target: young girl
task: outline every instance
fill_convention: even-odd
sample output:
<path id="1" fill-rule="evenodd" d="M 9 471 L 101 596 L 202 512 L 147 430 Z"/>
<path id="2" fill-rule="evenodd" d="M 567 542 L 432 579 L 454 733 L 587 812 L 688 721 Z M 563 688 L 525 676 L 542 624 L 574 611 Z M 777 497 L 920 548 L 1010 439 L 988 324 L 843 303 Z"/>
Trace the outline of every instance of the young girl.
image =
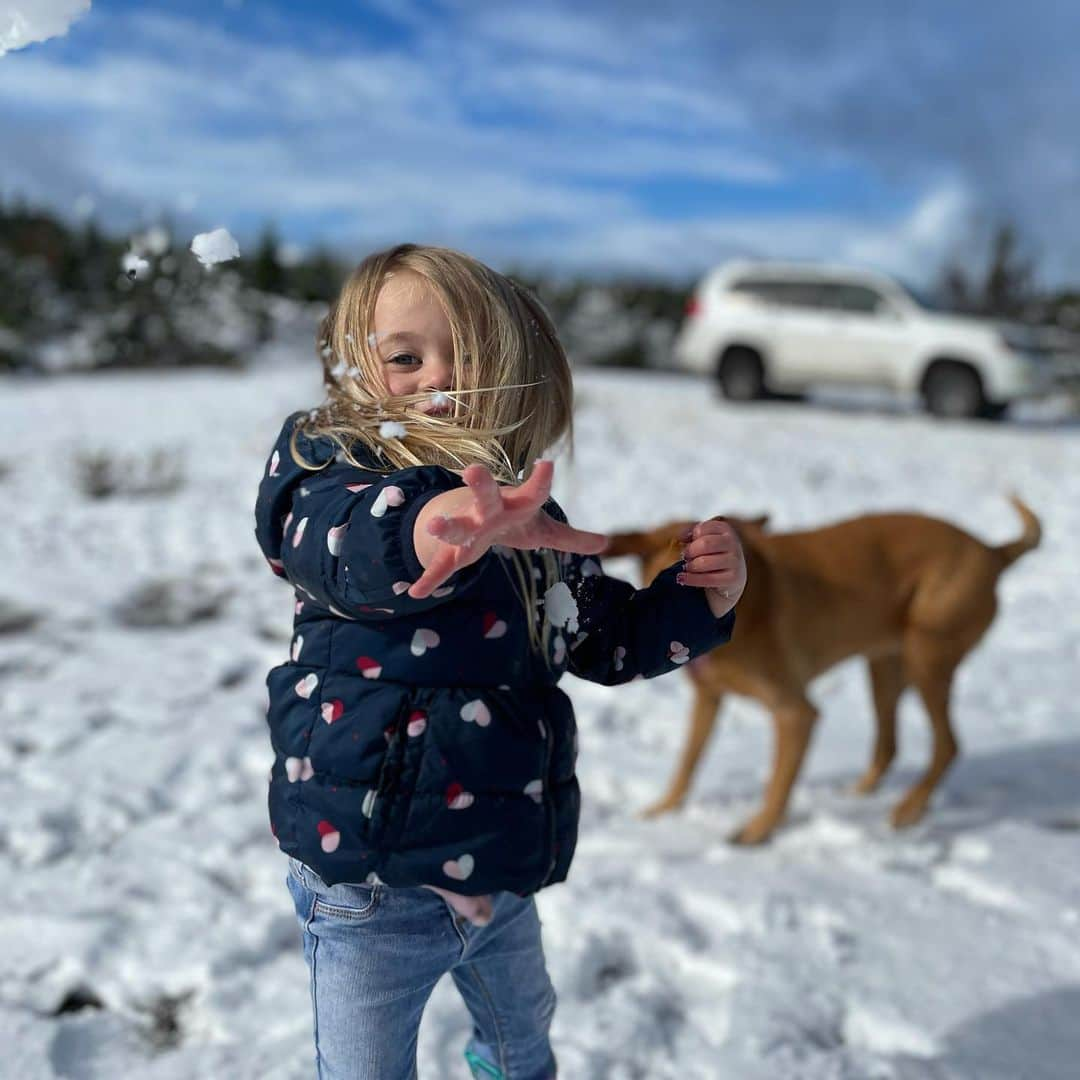
<path id="1" fill-rule="evenodd" d="M 604 536 L 574 529 L 549 496 L 553 466 L 539 456 L 571 433 L 572 386 L 566 357 L 542 305 L 514 281 L 453 250 L 404 244 L 369 256 L 349 277 L 319 331 L 327 400 L 287 419 L 270 456 L 256 504 L 256 537 L 272 568 L 295 588 L 295 630 L 290 659 L 268 672 L 268 722 L 275 755 L 268 792 L 271 829 L 290 861 L 287 881 L 300 920 L 311 983 L 318 1076 L 402 1080 L 416 1076 L 416 1041 L 422 1010 L 438 978 L 450 972 L 475 1022 L 466 1057 L 474 1076 L 538 1080 L 556 1075 L 548 1036 L 555 997 L 545 966 L 533 893 L 566 878 L 575 847 L 579 808 L 574 717 L 569 699 L 556 685 L 565 670 L 608 685 L 665 673 L 729 640 L 746 573 L 739 544 L 727 523 L 706 520 L 687 532 L 683 557 L 643 590 L 604 574 L 596 556 Z"/>

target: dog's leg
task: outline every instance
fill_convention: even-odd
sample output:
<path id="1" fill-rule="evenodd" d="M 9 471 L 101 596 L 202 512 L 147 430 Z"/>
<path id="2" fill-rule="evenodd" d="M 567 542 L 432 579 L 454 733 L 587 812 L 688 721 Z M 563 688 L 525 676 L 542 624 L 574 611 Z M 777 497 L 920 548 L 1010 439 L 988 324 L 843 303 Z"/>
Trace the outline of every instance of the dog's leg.
<path id="1" fill-rule="evenodd" d="M 713 730 L 723 696 L 695 681 L 695 696 L 691 718 L 691 725 L 678 766 L 666 793 L 659 801 L 642 811 L 643 817 L 653 817 L 678 808 L 685 799 L 701 755 Z"/>
<path id="2" fill-rule="evenodd" d="M 901 656 L 897 654 L 868 659 L 876 719 L 876 736 L 872 759 L 866 771 L 852 789 L 855 794 L 865 795 L 875 790 L 894 759 L 896 751 L 896 715 L 897 705 L 905 684 L 905 675 Z"/>
<path id="3" fill-rule="evenodd" d="M 954 673 L 960 657 L 955 655 L 955 644 L 928 634 L 916 634 L 905 642 L 904 664 L 912 683 L 918 689 L 930 718 L 933 734 L 933 752 L 930 765 L 923 777 L 906 793 L 891 813 L 891 822 L 897 828 L 911 825 L 918 821 L 924 813 L 932 793 L 958 753 L 958 744 L 951 727 L 949 715 L 949 699 Z"/>
<path id="4" fill-rule="evenodd" d="M 794 781 L 801 767 L 818 713 L 809 701 L 803 699 L 779 706 L 773 713 L 775 740 L 773 772 L 766 791 L 762 809 L 730 837 L 733 842 L 741 844 L 756 844 L 765 840 L 782 819 Z"/>

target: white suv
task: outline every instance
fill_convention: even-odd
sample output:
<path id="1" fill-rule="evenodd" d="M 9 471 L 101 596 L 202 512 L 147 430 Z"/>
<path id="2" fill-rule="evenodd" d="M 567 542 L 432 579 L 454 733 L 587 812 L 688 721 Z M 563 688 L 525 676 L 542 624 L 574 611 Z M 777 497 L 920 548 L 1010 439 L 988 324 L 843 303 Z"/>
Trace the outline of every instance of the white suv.
<path id="1" fill-rule="evenodd" d="M 673 359 L 677 367 L 717 376 L 726 398 L 746 401 L 772 393 L 800 393 L 818 384 L 874 385 L 920 396 L 931 413 L 949 417 L 1000 416 L 1012 400 L 1046 394 L 1058 385 L 1054 355 L 1041 334 L 1028 326 L 940 312 L 896 281 L 879 273 L 824 265 L 740 261 L 726 264 L 706 275 L 687 304 L 685 320 L 674 342 Z"/>

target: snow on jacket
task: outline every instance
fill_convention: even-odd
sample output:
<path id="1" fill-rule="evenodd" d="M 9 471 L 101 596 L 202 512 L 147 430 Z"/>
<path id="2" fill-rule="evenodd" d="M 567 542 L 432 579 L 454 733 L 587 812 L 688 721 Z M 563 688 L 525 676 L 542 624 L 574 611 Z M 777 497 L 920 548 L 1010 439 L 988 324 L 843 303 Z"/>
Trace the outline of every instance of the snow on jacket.
<path id="1" fill-rule="evenodd" d="M 465 484 L 458 474 L 435 465 L 380 472 L 370 451 L 357 458 L 373 466 L 362 470 L 338 459 L 330 439 L 297 436 L 298 450 L 321 469 L 310 472 L 293 460 L 288 444 L 297 413 L 288 417 L 270 456 L 257 496 L 255 536 L 272 569 L 295 588 L 294 635 L 289 659 L 268 672 L 268 725 L 275 755 L 267 798 L 272 831 L 281 849 L 312 867 L 327 883 L 381 881 L 391 886 L 440 885 L 468 895 L 506 889 L 525 895 L 566 878 L 576 843 L 580 796 L 575 770 L 577 739 L 571 700 L 555 685 L 565 671 L 608 685 L 660 675 L 730 639 L 735 612 L 716 620 L 701 591 L 675 584 L 675 564 L 642 591 L 604 574 L 598 558 L 561 555 L 561 577 L 577 602 L 578 621 L 546 635 L 546 659 L 531 646 L 510 553 L 496 546 L 422 601 L 404 592 L 423 573 L 412 541 L 416 517 L 427 500 Z M 566 521 L 554 500 L 544 510 Z M 543 561 L 531 555 L 539 579 Z"/>

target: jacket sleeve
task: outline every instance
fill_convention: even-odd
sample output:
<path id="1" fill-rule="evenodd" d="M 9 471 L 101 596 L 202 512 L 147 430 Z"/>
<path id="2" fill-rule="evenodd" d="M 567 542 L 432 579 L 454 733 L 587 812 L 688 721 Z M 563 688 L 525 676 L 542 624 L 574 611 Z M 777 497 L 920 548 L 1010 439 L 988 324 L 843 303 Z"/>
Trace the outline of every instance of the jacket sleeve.
<path id="1" fill-rule="evenodd" d="M 428 610 L 468 587 L 481 573 L 490 555 L 456 573 L 430 596 L 419 601 L 406 595 L 406 589 L 424 573 L 413 543 L 413 531 L 419 511 L 435 496 L 465 484 L 457 474 L 437 466 L 412 467 L 385 474 L 359 469 L 326 456 L 321 470 L 299 474 L 285 491 L 272 482 L 273 463 L 261 485 L 256 506 L 256 536 L 274 571 L 294 585 L 302 593 L 341 616 L 356 619 L 381 619 Z M 306 460 L 319 462 L 318 446 L 302 446 Z M 275 447 L 279 472 L 288 449 L 287 441 Z"/>
<path id="2" fill-rule="evenodd" d="M 735 622 L 735 609 L 718 619 L 712 613 L 702 589 L 677 584 L 678 563 L 666 568 L 647 588 L 635 589 L 630 583 L 604 574 L 597 559 L 585 559 L 576 592 L 579 632 L 569 651 L 569 670 L 578 676 L 607 685 L 625 683 L 638 676 L 648 678 L 664 674 L 730 640 Z"/>

